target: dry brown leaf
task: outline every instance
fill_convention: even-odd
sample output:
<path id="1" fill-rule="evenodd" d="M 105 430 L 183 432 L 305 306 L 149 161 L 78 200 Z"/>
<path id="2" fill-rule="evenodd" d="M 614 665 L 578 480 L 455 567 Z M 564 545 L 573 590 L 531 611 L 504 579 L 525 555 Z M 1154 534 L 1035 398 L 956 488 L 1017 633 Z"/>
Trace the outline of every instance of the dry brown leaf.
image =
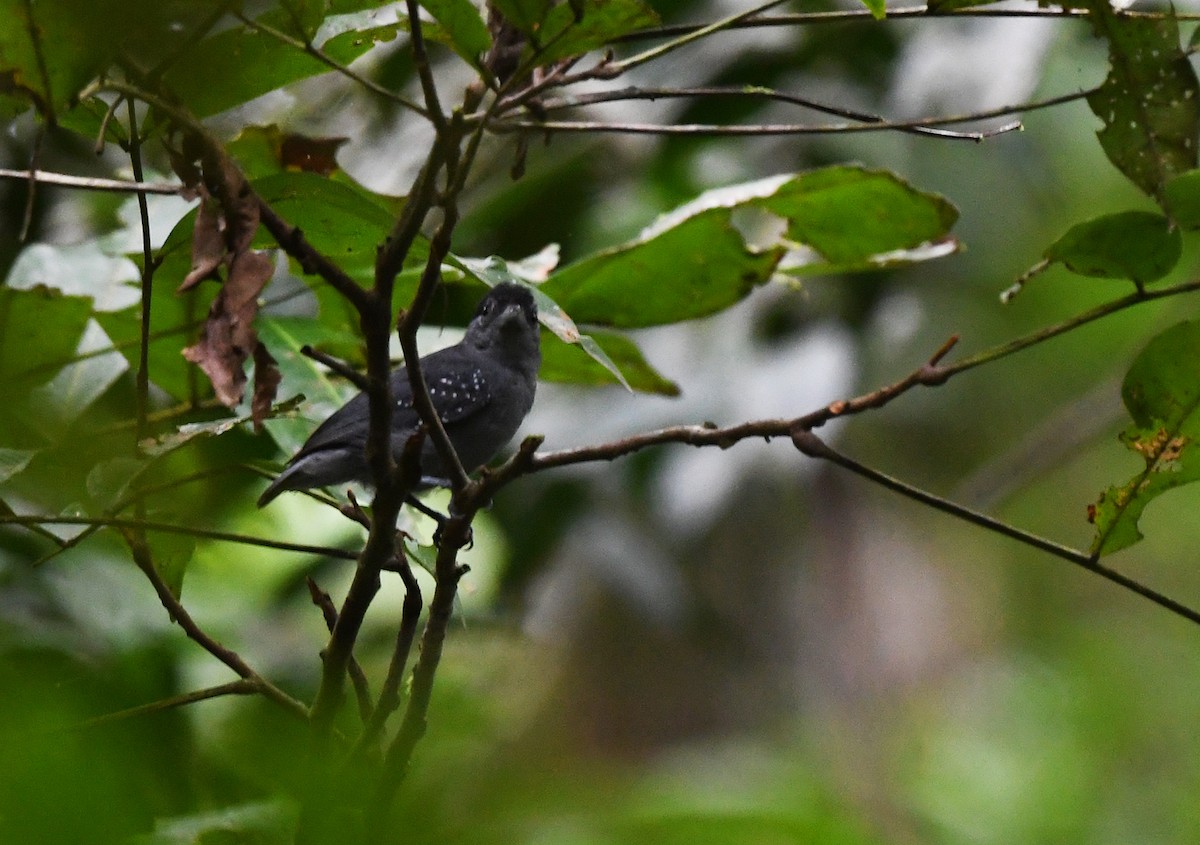
<path id="1" fill-rule="evenodd" d="M 267 418 L 277 394 L 278 387 L 281 382 L 282 376 L 276 361 L 260 340 L 254 348 L 254 365 L 255 369 L 254 388 L 251 406 L 251 413 L 254 428 L 256 432 L 262 431 L 262 422 Z"/>
<path id="2" fill-rule="evenodd" d="M 244 370 L 245 361 L 259 345 L 253 322 L 258 310 L 257 296 L 271 276 L 274 267 L 268 254 L 260 252 L 244 252 L 233 259 L 228 280 L 212 303 L 200 341 L 182 351 L 186 359 L 200 366 L 208 376 L 220 401 L 228 407 L 235 408 L 242 400 L 247 379 Z"/>
<path id="3" fill-rule="evenodd" d="M 337 150 L 350 140 L 345 137 L 312 137 L 289 132 L 282 138 L 279 154 L 281 164 L 286 168 L 312 172 L 325 176 L 330 175 L 338 169 L 336 157 Z"/>
<path id="4" fill-rule="evenodd" d="M 212 277 L 226 256 L 226 244 L 224 235 L 221 229 L 221 219 L 217 204 L 201 186 L 201 202 L 194 226 L 192 246 L 192 263 L 190 271 L 177 290 L 178 294 L 192 288 L 204 279 Z"/>

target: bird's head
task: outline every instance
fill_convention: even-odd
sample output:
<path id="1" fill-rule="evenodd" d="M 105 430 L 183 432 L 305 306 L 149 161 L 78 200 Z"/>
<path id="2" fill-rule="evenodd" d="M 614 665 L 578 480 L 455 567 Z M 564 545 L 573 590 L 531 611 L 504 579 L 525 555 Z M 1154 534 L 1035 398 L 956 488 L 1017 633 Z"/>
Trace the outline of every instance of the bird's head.
<path id="1" fill-rule="evenodd" d="M 516 364 L 531 363 L 535 371 L 540 358 L 537 310 L 532 294 L 525 286 L 509 283 L 502 283 L 492 288 L 479 304 L 466 332 L 465 341 L 481 349 L 487 349 L 505 357 Z"/>

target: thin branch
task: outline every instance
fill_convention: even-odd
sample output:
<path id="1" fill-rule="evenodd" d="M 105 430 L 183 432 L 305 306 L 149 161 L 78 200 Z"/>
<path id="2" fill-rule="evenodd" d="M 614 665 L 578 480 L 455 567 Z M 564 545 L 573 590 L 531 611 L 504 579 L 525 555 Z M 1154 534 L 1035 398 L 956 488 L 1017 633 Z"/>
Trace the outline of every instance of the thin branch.
<path id="1" fill-rule="evenodd" d="M 18 237 L 18 242 L 23 243 L 27 240 L 33 221 L 36 202 L 38 180 L 34 177 L 39 168 L 41 153 L 45 135 L 45 125 L 39 122 L 34 138 L 30 156 L 25 204 L 22 223 Z M 40 61 L 40 46 L 39 55 Z"/>
<path id="2" fill-rule="evenodd" d="M 357 659 L 351 656 L 348 666 L 348 670 L 355 692 L 361 719 L 366 726 L 372 720 L 372 709 L 369 683 L 363 670 Z M 328 630 L 332 632 L 337 623 L 338 613 L 330 595 L 317 585 L 316 581 L 311 577 L 306 577 L 306 582 L 312 601 L 321 611 Z"/>
<path id="3" fill-rule="evenodd" d="M 150 559 L 146 546 L 130 530 L 125 536 L 137 565 L 150 582 L 172 621 L 179 625 L 188 637 L 242 678 L 253 682 L 263 695 L 293 715 L 307 719 L 309 710 L 304 704 L 269 682 L 248 665 L 238 653 L 220 643 L 199 626 L 166 584 Z"/>
<path id="4" fill-rule="evenodd" d="M 424 116 L 431 122 L 440 135 L 446 131 L 447 126 L 445 113 L 441 106 L 435 80 L 427 51 L 417 0 L 404 0 L 409 20 L 409 29 L 414 65 L 421 85 L 427 111 Z"/>
<path id="5" fill-rule="evenodd" d="M 596 104 L 629 100 L 690 97 L 740 97 L 772 99 L 851 119 L 880 124 L 905 132 L 926 133 L 936 127 L 966 123 L 1024 113 L 1086 98 L 1099 89 L 1094 88 L 1043 99 L 958 115 L 926 118 L 912 121 L 890 122 L 879 116 L 825 104 L 796 95 L 767 88 L 728 86 L 696 87 L 645 87 L 631 86 L 622 89 L 571 95 L 555 100 L 541 100 L 538 108 L 545 113 Z M 946 133 L 951 137 L 975 140 L 1009 130 L 1003 127 L 983 133 Z"/>
<path id="6" fill-rule="evenodd" d="M 372 714 L 348 759 L 351 764 L 375 741 L 382 732 L 388 718 L 401 704 L 400 689 L 415 639 L 418 623 L 423 607 L 422 593 L 407 559 L 402 556 L 397 570 L 405 586 L 405 596 L 402 608 L 401 620 L 387 673 Z"/>
<path id="7" fill-rule="evenodd" d="M 1062 545 L 926 491 L 860 463 L 834 450 L 810 430 L 796 429 L 792 436 L 797 449 L 808 456 L 829 461 L 871 481 L 911 499 L 973 524 L 1046 552 L 1078 566 L 1126 589 L 1195 624 L 1200 624 L 1200 612 L 1162 594 L 1128 576 L 1119 573 L 1099 563 L 1096 556 Z"/>
<path id="8" fill-rule="evenodd" d="M 95 728 L 115 722 L 160 712 L 215 698 L 231 695 L 254 695 L 262 693 L 262 689 L 251 679 L 241 678 L 228 683 L 197 690 L 88 719 L 71 726 L 68 730 L 81 730 Z"/>
<path id="9" fill-rule="evenodd" d="M 616 72 L 621 73 L 651 61 L 706 37 L 714 33 L 731 28 L 785 2 L 785 0 L 770 0 L 752 8 L 682 34 L 675 37 L 670 41 L 613 64 Z"/>
<path id="10" fill-rule="evenodd" d="M 865 133 L 896 130 L 906 131 L 954 121 L 935 118 L 893 122 L 843 123 L 825 124 L 758 124 L 736 125 L 710 124 L 661 124 L 580 120 L 570 121 L 547 121 L 524 119 L 509 119 L 497 121 L 490 127 L 497 133 L 519 131 L 657 135 L 663 136 L 724 137 L 751 137 Z M 1021 129 L 1020 123 L 1010 123 L 969 139 L 978 140 Z"/>
<path id="11" fill-rule="evenodd" d="M 362 391 L 367 390 L 369 385 L 367 379 L 360 373 L 344 361 L 320 351 L 307 344 L 300 347 L 300 353 L 305 356 L 322 364 L 337 374 L 345 378 Z"/>
<path id="12" fill-rule="evenodd" d="M 151 328 L 151 311 L 154 274 L 158 263 L 154 259 L 147 198 L 145 193 L 140 192 L 136 194 L 142 239 L 142 265 L 140 283 L 140 307 L 138 367 L 135 378 L 135 394 L 136 442 L 146 438 L 149 389 L 149 347 Z M 129 154 L 135 182 L 144 183 L 144 176 L 141 153 L 141 142 L 134 100 L 126 99 L 129 127 Z"/>
<path id="13" fill-rule="evenodd" d="M 1087 19 L 1089 12 L 1084 9 L 1052 8 L 1001 9 L 978 7 L 969 7 L 947 12 L 930 12 L 927 6 L 887 8 L 885 19 L 877 21 L 867 8 L 755 16 L 724 27 L 729 30 L 801 26 L 855 22 L 877 23 L 916 18 L 935 20 L 968 17 L 1024 18 L 1051 19 Z M 652 27 L 625 34 L 615 39 L 613 43 L 633 42 L 691 35 L 711 26 L 711 24 L 677 24 Z M 1168 17 L 1165 13 L 1145 11 L 1124 10 L 1116 13 L 1118 17 L 1153 20 L 1163 20 Z M 1174 13 L 1170 16 L 1179 21 L 1200 20 L 1200 13 Z"/>
<path id="14" fill-rule="evenodd" d="M 459 582 L 468 569 L 457 564 L 457 552 L 469 541 L 471 523 L 479 507 L 483 505 L 485 489 L 476 481 L 456 494 L 457 507 L 452 507 L 450 517 L 445 524 L 435 566 L 436 584 L 417 659 L 412 674 L 409 698 L 400 726 L 385 756 L 384 767 L 376 792 L 367 809 L 367 830 L 383 829 L 393 796 L 406 777 L 412 754 L 427 728 L 427 716 L 435 676 L 441 657 L 446 634 L 451 619 Z"/>
<path id="15" fill-rule="evenodd" d="M 337 548 L 280 541 L 240 534 L 199 528 L 191 526 L 132 519 L 96 517 L 74 517 L 6 514 L 0 513 L 0 525 L 8 524 L 27 526 L 64 525 L 107 527 L 122 530 L 141 530 L 181 535 L 211 540 L 328 557 L 345 560 L 355 560 L 357 555 Z"/>
<path id="16" fill-rule="evenodd" d="M 182 193 L 185 189 L 182 185 L 174 185 L 166 183 L 150 183 L 94 177 L 84 177 L 41 170 L 17 170 L 0 168 L 0 179 L 11 179 L 86 190 L 109 192 L 174 195 Z"/>
<path id="17" fill-rule="evenodd" d="M 596 92 L 569 96 L 559 100 L 550 101 L 542 100 L 537 104 L 541 112 L 546 113 L 594 104 L 638 100 L 654 100 L 668 98 L 714 98 L 719 97 L 765 99 L 797 105 L 817 111 L 856 120 L 881 124 L 889 122 L 880 116 L 827 105 L 788 93 L 759 87 L 719 86 L 687 88 L 647 87 L 631 87 L 618 90 Z M 914 127 L 901 127 L 905 132 L 976 141 L 982 140 L 988 135 L 979 132 L 965 133 L 920 126 Z"/>
<path id="18" fill-rule="evenodd" d="M 1026 335 L 969 356 L 943 368 L 944 375 L 948 377 L 991 361 L 1010 355 L 1086 324 L 1133 306 L 1160 299 L 1200 290 L 1200 279 L 1164 288 L 1135 291 L 1124 297 L 1096 307 L 1076 316 Z"/>
<path id="19" fill-rule="evenodd" d="M 246 26 L 306 53 L 329 67 L 338 73 L 354 81 L 373 93 L 405 108 L 427 119 L 431 118 L 429 112 L 418 104 L 388 89 L 339 62 L 309 41 L 296 38 L 248 16 L 243 12 L 238 11 L 233 14 Z"/>

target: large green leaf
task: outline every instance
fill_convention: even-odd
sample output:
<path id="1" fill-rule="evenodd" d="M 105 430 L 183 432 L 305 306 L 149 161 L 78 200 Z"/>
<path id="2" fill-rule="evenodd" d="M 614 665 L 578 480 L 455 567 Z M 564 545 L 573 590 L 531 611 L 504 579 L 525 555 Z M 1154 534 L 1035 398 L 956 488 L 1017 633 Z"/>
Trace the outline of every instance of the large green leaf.
<path id="1" fill-rule="evenodd" d="M 52 119 L 76 98 L 81 89 L 103 71 L 127 41 L 153 39 L 170 40 L 165 4 L 154 0 L 56 0 L 52 3 L 23 0 L 0 0 L 0 93 L 16 96 L 4 99 L 5 119 L 31 103 Z"/>
<path id="2" fill-rule="evenodd" d="M 909 250 L 943 239 L 957 220 L 958 212 L 951 203 L 939 195 L 920 191 L 890 172 L 851 166 L 837 166 L 800 174 L 779 186 L 776 191 L 758 200 L 756 204 L 788 220 L 787 237 L 814 249 L 829 262 L 840 265 L 857 265 L 896 251 Z"/>
<path id="3" fill-rule="evenodd" d="M 495 6 L 509 23 L 527 34 L 534 34 L 547 14 L 553 6 L 553 0 L 492 0 Z"/>
<path id="4" fill-rule="evenodd" d="M 660 374 L 645 358 L 642 352 L 632 340 L 622 334 L 593 330 L 589 335 L 591 342 L 597 345 L 623 377 L 628 387 L 635 391 L 675 396 L 680 392 L 678 385 Z M 614 385 L 619 383 L 611 369 L 600 363 L 582 346 L 557 342 L 549 338 L 542 338 L 542 363 L 538 378 L 545 381 L 587 385 Z"/>
<path id="5" fill-rule="evenodd" d="M 1179 230 L 1163 215 L 1143 211 L 1129 211 L 1101 216 L 1075 225 L 1045 251 L 1046 260 L 1062 263 L 1074 272 L 1087 276 L 1130 279 L 1139 283 L 1149 283 L 1161 278 L 1173 269 L 1181 256 L 1182 238 Z"/>
<path id="6" fill-rule="evenodd" d="M 550 276 L 542 289 L 580 322 L 623 327 L 643 327 L 702 317 L 731 306 L 778 270 L 795 273 L 860 271 L 935 258 L 957 250 L 957 243 L 947 235 L 957 218 L 957 210 L 943 197 L 918 190 L 891 173 L 844 165 L 793 175 L 784 175 L 712 190 L 662 217 L 633 242 L 583 258 Z M 766 240 L 743 233 L 744 215 L 751 213 L 784 219 L 785 233 L 765 235 Z M 789 250 L 788 262 L 779 262 Z"/>
<path id="7" fill-rule="evenodd" d="M 246 26 L 235 26 L 201 40 L 181 55 L 164 77 L 168 87 L 197 115 L 203 117 L 221 112 L 295 81 L 330 71 L 329 66 L 297 47 Z M 325 53 L 340 63 L 349 63 L 378 43 L 394 39 L 399 28 L 395 24 L 342 32 L 320 45 Z M 257 19 L 272 28 L 285 30 L 296 27 L 293 17 L 277 7 Z"/>
<path id="8" fill-rule="evenodd" d="M 1200 227 L 1200 170 L 1190 170 L 1171 179 L 1165 186 L 1165 205 L 1174 223 L 1185 229 L 1193 230 Z"/>
<path id="9" fill-rule="evenodd" d="M 421 0 L 421 4 L 437 21 L 453 49 L 469 63 L 476 64 L 481 54 L 485 53 L 491 46 L 491 37 L 479 11 L 471 0 Z"/>
<path id="10" fill-rule="evenodd" d="M 584 0 L 578 3 L 560 3 L 549 10 L 536 33 L 537 42 L 546 49 L 538 56 L 540 63 L 547 63 L 562 58 L 579 55 L 604 46 L 621 36 L 639 29 L 659 25 L 659 16 L 640 0 Z M 576 10 L 583 12 L 577 20 Z"/>
<path id="11" fill-rule="evenodd" d="M 313 173 L 289 172 L 271 175 L 251 182 L 254 190 L 286 220 L 301 229 L 310 244 L 333 260 L 338 266 L 365 286 L 373 284 L 376 250 L 391 230 L 394 220 L 393 214 L 364 190 Z M 427 253 L 427 242 L 419 239 L 405 266 L 422 260 Z M 261 231 L 255 247 L 266 247 L 274 245 L 268 233 Z"/>
<path id="12" fill-rule="evenodd" d="M 714 208 L 694 214 L 678 224 L 619 247 L 591 255 L 551 275 L 541 289 L 570 313 L 577 322 L 628 328 L 667 324 L 709 315 L 731 306 L 769 278 L 785 251 L 776 247 L 758 253 L 749 248 L 732 221 L 730 208 Z"/>
<path id="13" fill-rule="evenodd" d="M 1110 71 L 1103 85 L 1087 98 L 1091 109 L 1105 125 L 1097 133 L 1103 149 L 1113 164 L 1144 192 L 1162 201 L 1164 185 L 1173 177 L 1197 166 L 1196 140 L 1200 130 L 1200 83 L 1188 58 L 1180 47 L 1177 21 L 1169 8 L 1156 18 L 1117 17 L 1107 0 L 1091 0 L 1092 19 L 1099 34 L 1109 39 Z"/>
<path id="14" fill-rule="evenodd" d="M 42 286 L 22 290 L 0 285 L 0 381 L 6 397 L 17 398 L 32 388 L 49 381 L 73 360 L 92 311 L 92 300 L 86 297 L 64 295 L 56 290 Z"/>
<path id="15" fill-rule="evenodd" d="M 1197 453 L 1196 439 L 1200 430 L 1200 323 L 1190 321 L 1177 324 L 1154 338 L 1130 367 L 1122 386 L 1122 398 L 1134 422 L 1121 435 L 1122 441 L 1144 459 L 1144 468 L 1126 483 L 1106 490 L 1089 510 L 1089 518 L 1097 526 L 1092 551 L 1099 554 L 1108 554 L 1125 548 L 1143 539 L 1137 524 L 1145 507 L 1154 499 L 1166 491 L 1200 479 L 1200 457 Z"/>

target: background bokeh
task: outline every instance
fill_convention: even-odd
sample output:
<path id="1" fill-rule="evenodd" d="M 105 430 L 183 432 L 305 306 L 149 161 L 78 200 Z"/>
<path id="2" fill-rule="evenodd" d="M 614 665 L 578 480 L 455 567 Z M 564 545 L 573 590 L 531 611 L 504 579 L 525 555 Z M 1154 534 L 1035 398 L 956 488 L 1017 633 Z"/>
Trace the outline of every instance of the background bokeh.
<path id="1" fill-rule="evenodd" d="M 1190 843 L 1200 838 L 1199 630 L 1066 562 L 933 511 L 802 456 L 786 442 L 744 442 L 726 451 L 670 446 L 611 463 L 541 474 L 508 487 L 481 519 L 424 738 L 400 803 L 409 841 L 525 843 Z M 1069 225 L 1096 214 L 1152 205 L 1104 159 L 1087 105 L 1077 102 L 1020 115 L 1024 129 L 975 143 L 892 132 L 744 139 L 558 135 L 530 140 L 526 175 L 513 182 L 511 137 L 489 139 L 466 197 L 455 253 L 518 259 L 557 242 L 564 263 L 622 241 L 704 189 L 848 160 L 888 170 L 955 203 L 965 252 L 907 269 L 768 285 L 723 315 L 635 335 L 650 361 L 683 389 L 678 399 L 544 384 L 525 431 L 546 434 L 546 448 L 593 443 L 668 424 L 797 415 L 903 377 L 954 334 L 967 355 L 1126 294 L 1128 284 L 1048 271 L 1006 306 L 998 297 Z M 288 771 L 305 748 L 305 733 L 262 701 L 233 698 L 109 724 L 62 730 L 100 715 L 229 679 L 227 671 L 181 637 L 118 542 L 102 533 L 37 567 L 48 546 L 30 533 L 4 527 L 0 532 L 0 819 L 7 841 L 117 841 L 158 828 L 157 841 L 180 841 L 218 813 L 264 834 L 290 813 Z M 1124 312 L 826 429 L 838 448 L 877 468 L 1074 548 L 1090 544 L 1086 505 L 1138 467 L 1121 444 L 1120 377 L 1150 336 L 1197 310 L 1189 299 L 1173 298 Z M 724 33 L 636 71 L 637 84 L 764 85 L 895 118 L 967 113 L 1086 88 L 1104 79 L 1107 54 L 1082 20 L 970 19 L 832 23 Z M 324 626 L 302 583 L 307 574 L 337 596 L 350 579 L 345 563 L 206 541 L 193 546 L 182 598 L 195 617 L 266 675 L 305 700 L 316 690 Z M 44 190 L 27 245 L 18 244 L 26 188 L 0 183 L 0 275 L 127 303 L 139 235 L 132 203 L 124 198 Z M 273 93 L 210 121 L 227 138 L 249 123 L 348 139 L 338 158 L 349 175 L 381 193 L 404 192 L 428 138 L 409 114 L 382 109 L 345 78 L 326 74 Z M 272 440 L 243 432 L 197 444 L 189 461 L 232 468 L 180 494 L 180 520 L 207 527 L 353 548 L 360 532 L 330 508 L 294 495 L 261 512 L 252 507 L 263 480 L 234 464 L 282 460 Z M 72 467 L 110 442 L 85 435 L 128 418 L 133 376 L 107 355 L 84 381 L 97 387 L 84 424 L 56 410 L 51 389 L 40 422 L 70 439 L 11 499 L 69 512 L 87 481 Z M 1110 563 L 1185 603 L 1200 603 L 1194 488 L 1157 500 L 1142 522 L 1147 539 Z M 796 109 L 710 100 L 623 103 L 588 112 L 596 118 L 671 122 L 796 121 Z M 389 581 L 369 617 L 359 656 L 372 678 L 385 670 L 403 593 Z M 119 149 L 100 156 L 50 132 L 42 167 L 97 175 L 125 167 Z M 401 42 L 374 49 L 354 66 L 388 85 L 417 90 Z M 714 20 L 738 7 L 735 2 L 654 2 L 666 21 Z M 25 167 L 34 124 L 24 117 L 0 141 L 4 166 Z M 188 207 L 179 199 L 151 201 L 158 243 Z M 439 78 L 450 97 L 470 79 L 459 60 L 439 53 Z M 1196 246 L 1187 239 L 1176 281 L 1196 275 Z M 451 342 L 450 332 L 428 331 L 426 346 Z"/>

